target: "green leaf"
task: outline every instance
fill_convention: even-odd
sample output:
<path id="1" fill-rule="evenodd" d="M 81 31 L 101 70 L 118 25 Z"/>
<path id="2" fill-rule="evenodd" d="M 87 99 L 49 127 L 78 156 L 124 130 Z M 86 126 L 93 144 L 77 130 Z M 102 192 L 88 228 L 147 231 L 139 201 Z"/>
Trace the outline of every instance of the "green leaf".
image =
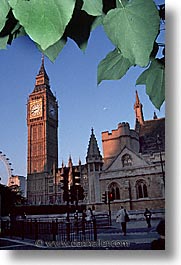
<path id="1" fill-rule="evenodd" d="M 1 0 L 0 3 L 0 31 L 2 30 L 5 24 L 7 19 L 6 18 L 7 15 L 10 9 L 10 7 L 7 1 L 8 0 Z"/>
<path id="2" fill-rule="evenodd" d="M 143 72 L 139 77 L 136 82 L 136 85 L 146 85 L 146 92 L 154 105 L 157 109 L 161 109 L 160 108 L 165 99 L 165 68 L 161 60 L 162 59 L 156 59 L 152 61 L 148 69 Z"/>
<path id="3" fill-rule="evenodd" d="M 39 44 L 44 51 L 50 46 L 57 42 L 63 35 L 64 31 L 72 16 L 76 0 L 53 0 L 49 1 L 45 0 L 33 0 L 29 1 L 21 0 L 8 0 L 13 9 L 13 13 L 16 18 L 24 28 L 26 32 L 32 40 Z"/>
<path id="4" fill-rule="evenodd" d="M 97 17 L 91 16 L 84 11 L 85 10 L 80 10 L 75 8 L 72 18 L 66 28 L 64 36 L 69 37 L 74 40 L 80 49 L 84 51 L 86 49 L 87 43 L 89 38 L 93 23 Z"/>
<path id="5" fill-rule="evenodd" d="M 62 38 L 63 39 L 61 39 L 57 42 L 51 46 L 46 49 L 47 50 L 42 50 L 40 46 L 40 45 L 37 44 L 38 49 L 45 55 L 46 55 L 53 63 L 65 45 L 67 40 Z"/>
<path id="6" fill-rule="evenodd" d="M 98 84 L 103 80 L 117 80 L 121 78 L 125 75 L 127 71 L 132 65 L 128 59 L 123 57 L 122 53 L 117 50 L 119 49 L 115 49 L 115 50 L 111 52 L 99 63 L 98 68 L 98 73 L 97 80 Z"/>
<path id="7" fill-rule="evenodd" d="M 19 23 L 19 21 L 11 32 L 9 36 L 8 43 L 10 46 L 12 42 L 14 39 L 15 39 L 19 37 L 27 35 L 26 34 L 26 33 L 24 29 Z"/>
<path id="8" fill-rule="evenodd" d="M 154 60 L 158 52 L 159 48 L 159 46 L 157 42 L 154 42 L 153 49 L 150 55 L 150 60 Z"/>
<path id="9" fill-rule="evenodd" d="M 95 30 L 98 26 L 102 25 L 103 20 L 103 16 L 97 16 L 93 22 L 91 26 L 91 31 Z"/>
<path id="10" fill-rule="evenodd" d="M 116 0 L 116 7 L 120 7 L 121 8 L 125 6 L 128 2 L 130 0 Z"/>
<path id="11" fill-rule="evenodd" d="M 103 5 L 102 0 L 83 0 L 84 4 L 83 2 L 82 10 L 86 11 L 88 14 L 94 16 L 98 16 L 102 15 L 103 11 L 102 13 Z"/>
<path id="12" fill-rule="evenodd" d="M 0 49 L 6 49 L 7 44 L 9 36 L 4 37 L 0 38 Z"/>
<path id="13" fill-rule="evenodd" d="M 81 49 L 84 53 L 87 47 L 88 41 L 90 34 L 91 31 L 95 30 L 98 26 L 102 25 L 102 16 L 97 16 L 90 20 L 89 27 L 85 28 L 87 29 L 82 32 L 84 32 L 79 39 L 79 40 L 77 39 L 76 38 L 74 39 L 77 43 L 80 49 Z M 76 35 L 78 36 L 77 37 L 81 34 L 80 33 Z M 80 39 L 81 41 L 81 43 L 79 43 L 79 41 Z M 86 26 L 85 22 L 83 25 Z M 79 27 L 79 28 L 80 29 L 82 26 Z M 85 36 L 84 37 L 84 38 L 81 37 Z"/>
<path id="14" fill-rule="evenodd" d="M 148 66 L 149 61 L 149 57 L 152 50 L 155 39 L 158 33 L 160 20 L 157 8 L 152 0 L 133 0 L 124 6 L 109 11 L 105 17 L 103 21 L 104 28 L 108 36 L 115 46 L 120 49 L 124 57 L 129 59 L 132 64 L 136 64 L 142 67 Z"/>

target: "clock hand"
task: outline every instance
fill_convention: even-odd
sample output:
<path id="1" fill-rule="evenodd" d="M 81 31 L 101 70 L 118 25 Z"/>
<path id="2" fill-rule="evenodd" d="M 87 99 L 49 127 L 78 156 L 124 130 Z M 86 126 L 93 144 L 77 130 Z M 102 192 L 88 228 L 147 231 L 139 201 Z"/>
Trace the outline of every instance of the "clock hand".
<path id="1" fill-rule="evenodd" d="M 37 108 L 33 108 L 35 109 L 31 110 L 31 113 L 33 113 L 37 110 L 39 109 Z"/>

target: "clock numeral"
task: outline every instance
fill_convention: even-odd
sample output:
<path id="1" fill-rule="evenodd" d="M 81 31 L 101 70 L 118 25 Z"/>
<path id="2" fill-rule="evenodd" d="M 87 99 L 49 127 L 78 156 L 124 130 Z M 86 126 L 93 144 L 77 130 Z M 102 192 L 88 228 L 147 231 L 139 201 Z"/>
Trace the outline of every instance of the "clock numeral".
<path id="1" fill-rule="evenodd" d="M 42 102 L 37 102 L 33 103 L 33 101 L 31 105 L 30 103 L 30 117 L 38 117 L 42 115 Z"/>

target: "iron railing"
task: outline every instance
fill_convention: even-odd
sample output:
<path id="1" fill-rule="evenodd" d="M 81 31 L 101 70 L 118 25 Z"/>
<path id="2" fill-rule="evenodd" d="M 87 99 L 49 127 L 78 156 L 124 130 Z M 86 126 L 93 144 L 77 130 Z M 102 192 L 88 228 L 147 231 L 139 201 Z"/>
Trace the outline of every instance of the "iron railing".
<path id="1" fill-rule="evenodd" d="M 79 220 L 75 221 L 71 220 L 70 222 L 64 221 L 55 220 L 49 221 L 25 220 L 16 220 L 12 222 L 6 221 L 2 221 L 1 236 L 19 237 L 23 240 L 26 238 L 35 240 L 42 239 L 40 240 L 69 241 L 97 241 L 97 234 L 96 219 L 88 222 Z"/>

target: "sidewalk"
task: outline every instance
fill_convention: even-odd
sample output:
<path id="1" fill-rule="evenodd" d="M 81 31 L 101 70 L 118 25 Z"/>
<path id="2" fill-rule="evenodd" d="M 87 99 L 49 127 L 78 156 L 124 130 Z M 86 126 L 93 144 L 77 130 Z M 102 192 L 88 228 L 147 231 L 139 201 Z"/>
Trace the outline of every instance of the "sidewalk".
<path id="1" fill-rule="evenodd" d="M 19 238 L 0 238 L 0 249 L 59 249 L 97 249 L 101 250 L 102 249 L 106 249 L 129 250 L 150 249 L 150 245 L 152 241 L 158 238 L 159 236 L 156 231 L 156 228 L 160 220 L 159 219 L 151 221 L 152 228 L 147 228 L 147 225 L 145 221 L 130 221 L 127 225 L 127 235 L 123 236 L 120 228 L 120 224 L 113 221 L 112 226 L 108 228 L 98 229 L 97 239 L 97 245 L 94 241 L 90 248 L 86 246 L 80 248 L 81 242 L 77 242 L 80 246 L 70 247 L 57 247 L 56 244 L 53 244 L 52 247 L 48 248 L 42 245 L 35 245 L 35 241 L 27 239 L 23 240 Z M 49 241 L 49 242 L 51 246 L 51 242 Z"/>
<path id="2" fill-rule="evenodd" d="M 127 249 L 150 249 L 151 243 L 154 240 L 159 238 L 159 236 L 157 232 L 156 233 L 156 228 L 158 224 L 160 221 L 159 219 L 152 220 L 151 227 L 152 228 L 147 228 L 147 224 L 144 220 L 136 221 L 130 221 L 127 225 L 127 235 L 125 236 L 122 235 L 122 230 L 121 232 L 120 224 L 113 222 L 111 228 L 103 231 L 99 231 L 98 234 L 98 238 L 103 242 L 110 241 L 108 242 L 113 242 L 115 244 L 117 240 L 118 244 L 122 245 L 122 249 L 127 247 Z"/>

